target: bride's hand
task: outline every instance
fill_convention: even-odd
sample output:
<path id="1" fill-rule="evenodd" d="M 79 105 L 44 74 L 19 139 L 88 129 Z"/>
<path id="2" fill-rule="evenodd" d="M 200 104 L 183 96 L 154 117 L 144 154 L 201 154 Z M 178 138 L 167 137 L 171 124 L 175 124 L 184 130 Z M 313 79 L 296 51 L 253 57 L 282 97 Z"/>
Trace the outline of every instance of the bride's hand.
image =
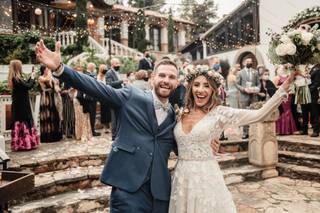
<path id="1" fill-rule="evenodd" d="M 211 146 L 212 151 L 213 155 L 216 155 L 218 153 L 220 145 L 220 141 L 217 139 L 213 139 L 211 142 L 210 146 Z"/>
<path id="2" fill-rule="evenodd" d="M 289 76 L 286 80 L 282 85 L 282 88 L 287 92 L 289 92 L 290 86 L 293 82 L 295 78 L 295 76 L 299 74 L 298 71 L 295 71 L 291 72 Z"/>

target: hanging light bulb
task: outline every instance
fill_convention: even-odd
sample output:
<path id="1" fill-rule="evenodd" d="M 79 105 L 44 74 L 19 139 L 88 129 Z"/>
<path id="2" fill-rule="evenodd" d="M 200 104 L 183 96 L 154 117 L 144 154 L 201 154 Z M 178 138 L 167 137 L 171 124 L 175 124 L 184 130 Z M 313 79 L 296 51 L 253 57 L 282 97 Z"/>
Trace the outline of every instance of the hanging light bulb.
<path id="1" fill-rule="evenodd" d="M 42 14 L 42 10 L 40 8 L 36 8 L 34 12 L 36 15 L 40 16 Z"/>

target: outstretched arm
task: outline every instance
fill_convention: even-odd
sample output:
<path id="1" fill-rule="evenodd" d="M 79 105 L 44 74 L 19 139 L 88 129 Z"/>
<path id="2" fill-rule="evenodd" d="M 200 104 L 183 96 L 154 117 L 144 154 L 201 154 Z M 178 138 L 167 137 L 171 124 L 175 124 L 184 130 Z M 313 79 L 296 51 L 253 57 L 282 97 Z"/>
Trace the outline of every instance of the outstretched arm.
<path id="1" fill-rule="evenodd" d="M 81 91 L 84 93 L 89 95 L 106 104 L 112 105 L 112 107 L 117 107 L 122 106 L 131 94 L 131 90 L 127 88 L 126 89 L 116 90 L 109 86 L 102 83 L 98 82 L 93 78 L 84 74 L 74 71 L 66 66 L 61 64 L 61 60 L 60 47 L 61 47 L 60 42 L 56 42 L 55 51 L 51 51 L 47 48 L 42 40 L 36 44 L 36 55 L 39 62 L 44 64 L 53 71 L 55 76 L 59 78 L 60 80 Z"/>
<path id="2" fill-rule="evenodd" d="M 290 76 L 272 97 L 272 98 L 267 101 L 263 106 L 263 107 L 258 110 L 257 110 L 235 109 L 227 107 L 220 107 L 221 111 L 222 112 L 220 113 L 225 115 L 227 119 L 225 119 L 226 125 L 240 126 L 247 125 L 253 123 L 258 122 L 262 120 L 270 113 L 278 107 L 287 96 L 289 89 L 290 84 L 292 83 L 295 75 L 293 72 Z"/>

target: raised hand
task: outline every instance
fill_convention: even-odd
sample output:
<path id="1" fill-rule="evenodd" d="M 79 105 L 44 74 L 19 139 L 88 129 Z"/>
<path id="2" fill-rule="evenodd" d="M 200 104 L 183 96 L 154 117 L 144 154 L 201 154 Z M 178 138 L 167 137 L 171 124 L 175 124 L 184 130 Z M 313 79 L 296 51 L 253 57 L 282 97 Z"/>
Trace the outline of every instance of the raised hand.
<path id="1" fill-rule="evenodd" d="M 35 50 L 38 62 L 39 62 L 45 65 L 50 69 L 52 70 L 56 70 L 59 66 L 61 62 L 61 58 L 60 49 L 61 45 L 60 42 L 56 42 L 55 49 L 55 51 L 53 52 L 46 47 L 42 39 L 41 41 L 37 42 Z"/>
<path id="2" fill-rule="evenodd" d="M 298 71 L 292 71 L 289 76 L 286 80 L 282 85 L 282 88 L 287 92 L 289 92 L 290 86 L 293 82 L 295 78 L 295 76 L 299 74 Z"/>

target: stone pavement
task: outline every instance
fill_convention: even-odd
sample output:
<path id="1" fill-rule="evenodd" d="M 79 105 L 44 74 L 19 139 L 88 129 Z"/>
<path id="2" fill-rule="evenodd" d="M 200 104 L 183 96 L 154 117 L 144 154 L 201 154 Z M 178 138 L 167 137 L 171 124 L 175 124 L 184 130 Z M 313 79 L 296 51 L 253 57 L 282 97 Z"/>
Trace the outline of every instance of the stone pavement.
<path id="1" fill-rule="evenodd" d="M 247 182 L 231 186 L 229 188 L 237 205 L 238 213 L 320 213 L 320 184 L 315 182 L 299 180 L 295 180 L 283 177 L 278 177 L 276 178 L 268 179 L 263 181 L 253 182 Z"/>

